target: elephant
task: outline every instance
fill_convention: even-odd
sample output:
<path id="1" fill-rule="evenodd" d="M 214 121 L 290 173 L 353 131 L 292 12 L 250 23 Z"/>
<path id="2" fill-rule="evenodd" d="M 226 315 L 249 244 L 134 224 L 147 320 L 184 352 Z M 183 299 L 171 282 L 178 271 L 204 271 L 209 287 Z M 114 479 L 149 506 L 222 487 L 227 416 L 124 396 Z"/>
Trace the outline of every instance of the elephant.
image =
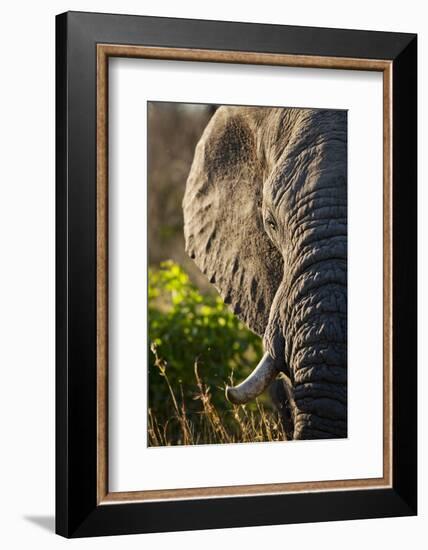
<path id="1" fill-rule="evenodd" d="M 239 385 L 226 388 L 226 397 L 234 404 L 244 404 L 256 398 L 269 387 L 274 400 L 281 411 L 287 440 L 347 438 L 347 112 L 343 110 L 297 108 L 220 106 L 209 121 L 196 147 L 183 198 L 184 235 L 186 252 L 215 287 L 237 317 L 263 339 L 264 355 L 250 376 Z"/>

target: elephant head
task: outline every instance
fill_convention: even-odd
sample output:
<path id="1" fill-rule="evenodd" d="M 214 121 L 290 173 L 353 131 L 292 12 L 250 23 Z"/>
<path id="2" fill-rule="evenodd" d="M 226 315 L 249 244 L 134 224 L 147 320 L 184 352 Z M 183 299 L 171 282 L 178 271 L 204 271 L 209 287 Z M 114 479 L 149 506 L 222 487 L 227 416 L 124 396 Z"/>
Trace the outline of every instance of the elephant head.
<path id="1" fill-rule="evenodd" d="M 225 389 L 228 400 L 241 405 L 255 398 L 276 378 L 281 378 L 285 388 L 283 403 L 289 414 L 289 432 L 293 439 L 344 438 L 347 434 L 347 117 L 344 111 L 286 108 L 220 107 L 212 118 L 198 143 L 187 183 L 183 204 L 186 250 L 233 311 L 253 331 L 263 337 L 265 353 L 251 375 L 237 387 Z"/>

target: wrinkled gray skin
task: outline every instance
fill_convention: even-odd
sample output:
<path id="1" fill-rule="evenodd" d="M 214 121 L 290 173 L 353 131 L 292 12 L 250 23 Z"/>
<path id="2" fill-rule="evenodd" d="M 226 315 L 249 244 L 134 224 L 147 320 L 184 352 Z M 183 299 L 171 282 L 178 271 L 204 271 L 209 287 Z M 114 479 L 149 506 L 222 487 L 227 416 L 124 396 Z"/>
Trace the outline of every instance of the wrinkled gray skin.
<path id="1" fill-rule="evenodd" d="M 294 439 L 338 438 L 347 436 L 347 171 L 346 113 L 341 111 L 283 108 L 221 107 L 212 118 L 196 148 L 183 202 L 186 250 L 238 317 L 263 339 L 270 379 L 258 386 L 256 392 L 263 391 L 276 375 L 277 381 L 270 385 L 270 393 L 281 412 L 288 437 Z M 255 397 L 253 388 L 249 393 Z"/>

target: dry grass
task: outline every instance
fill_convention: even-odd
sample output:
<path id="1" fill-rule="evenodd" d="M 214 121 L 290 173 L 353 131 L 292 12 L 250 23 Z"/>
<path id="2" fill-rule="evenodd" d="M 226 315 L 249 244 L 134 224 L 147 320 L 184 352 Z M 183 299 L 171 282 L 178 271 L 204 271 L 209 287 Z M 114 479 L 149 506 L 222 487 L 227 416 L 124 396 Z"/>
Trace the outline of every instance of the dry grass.
<path id="1" fill-rule="evenodd" d="M 286 436 L 278 414 L 268 410 L 257 400 L 256 405 L 256 410 L 250 410 L 246 407 L 232 405 L 225 411 L 218 411 L 212 401 L 209 387 L 205 385 L 198 372 L 198 362 L 194 363 L 194 373 L 198 390 L 192 399 L 200 401 L 201 408 L 198 413 L 188 414 L 181 386 L 178 397 L 172 387 L 168 378 L 166 361 L 159 357 L 155 346 L 151 346 L 155 357 L 155 364 L 165 382 L 171 407 L 171 417 L 161 424 L 157 419 L 155 411 L 149 408 L 148 415 L 148 432 L 149 446 L 194 445 L 230 443 L 265 442 L 284 440 Z"/>

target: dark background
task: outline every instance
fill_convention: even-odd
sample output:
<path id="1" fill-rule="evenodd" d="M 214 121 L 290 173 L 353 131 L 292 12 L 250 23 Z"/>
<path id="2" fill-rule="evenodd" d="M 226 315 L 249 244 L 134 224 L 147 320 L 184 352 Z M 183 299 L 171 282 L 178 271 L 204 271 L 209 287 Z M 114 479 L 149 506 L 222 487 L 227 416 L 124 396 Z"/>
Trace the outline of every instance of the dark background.
<path id="1" fill-rule="evenodd" d="M 182 200 L 196 145 L 200 138 L 205 127 L 216 110 L 216 106 L 200 104 L 192 104 L 157 102 L 148 102 L 148 214 L 149 264 L 156 267 L 164 260 L 173 260 L 182 266 L 196 284 L 204 291 L 212 292 L 212 287 L 190 258 L 185 253 L 184 246 Z"/>

